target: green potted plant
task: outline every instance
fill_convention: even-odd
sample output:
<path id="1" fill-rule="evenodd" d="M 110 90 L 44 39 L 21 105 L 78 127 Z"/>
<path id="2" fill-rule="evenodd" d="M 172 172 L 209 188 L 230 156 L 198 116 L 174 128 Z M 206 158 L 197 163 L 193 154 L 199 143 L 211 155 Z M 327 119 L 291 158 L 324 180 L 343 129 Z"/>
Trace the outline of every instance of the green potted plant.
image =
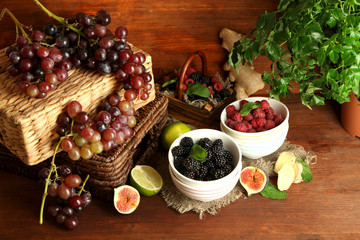
<path id="1" fill-rule="evenodd" d="M 258 17 L 255 29 L 251 32 L 251 38 L 244 38 L 237 41 L 229 55 L 229 62 L 236 68 L 247 61 L 251 63 L 259 55 L 266 56 L 271 62 L 271 70 L 262 74 L 263 81 L 270 85 L 269 94 L 273 98 L 285 97 L 293 93 L 293 83 L 299 83 L 299 95 L 303 104 L 311 109 L 311 105 L 325 105 L 325 99 L 332 99 L 341 104 L 350 101 L 350 96 L 357 101 L 360 96 L 360 0 L 280 0 L 277 11 L 267 12 Z M 355 103 L 358 112 L 360 105 Z M 353 119 L 359 124 L 360 119 Z M 359 129 L 356 135 L 360 136 Z"/>

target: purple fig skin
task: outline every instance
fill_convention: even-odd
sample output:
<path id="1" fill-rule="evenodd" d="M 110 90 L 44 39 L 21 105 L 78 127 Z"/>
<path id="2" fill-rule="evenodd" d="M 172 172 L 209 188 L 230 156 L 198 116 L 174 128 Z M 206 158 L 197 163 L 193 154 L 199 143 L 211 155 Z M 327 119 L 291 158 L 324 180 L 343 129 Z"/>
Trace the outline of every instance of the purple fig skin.
<path id="1" fill-rule="evenodd" d="M 264 190 L 268 184 L 269 180 L 269 177 L 267 173 L 261 168 L 253 166 L 250 166 L 246 167 L 241 171 L 240 178 L 239 180 L 242 186 L 244 187 L 248 194 L 248 196 L 255 194 L 257 194 Z M 245 171 L 249 170 L 249 169 L 253 171 L 257 171 L 261 173 L 264 177 L 264 182 L 261 186 L 261 188 L 257 189 L 256 190 L 251 188 L 248 183 L 242 181 L 242 177 L 244 173 L 245 175 Z"/>

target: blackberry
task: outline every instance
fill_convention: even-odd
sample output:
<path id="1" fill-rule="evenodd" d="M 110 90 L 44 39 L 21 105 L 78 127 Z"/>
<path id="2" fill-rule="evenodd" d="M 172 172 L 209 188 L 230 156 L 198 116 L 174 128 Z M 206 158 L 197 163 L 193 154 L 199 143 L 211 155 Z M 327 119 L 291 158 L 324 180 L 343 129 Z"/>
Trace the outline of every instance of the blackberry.
<path id="1" fill-rule="evenodd" d="M 223 99 L 220 93 L 221 92 L 216 92 L 213 94 L 213 98 L 218 102 L 221 102 Z"/>
<path id="2" fill-rule="evenodd" d="M 213 142 L 213 146 L 216 145 L 221 145 L 223 148 L 223 143 L 222 139 L 217 139 Z"/>
<path id="3" fill-rule="evenodd" d="M 195 179 L 195 173 L 191 171 L 184 171 L 186 172 L 182 173 L 185 177 L 187 177 L 191 179 Z"/>
<path id="4" fill-rule="evenodd" d="M 220 91 L 220 96 L 221 94 L 222 99 L 224 99 L 230 96 L 231 94 L 231 93 L 229 89 L 224 89 Z"/>
<path id="5" fill-rule="evenodd" d="M 187 147 L 193 147 L 191 146 L 195 143 L 193 143 L 193 139 L 190 137 L 185 137 L 183 138 L 182 138 L 180 142 L 180 146 Z"/>
<path id="6" fill-rule="evenodd" d="M 187 156 L 189 154 L 190 150 L 190 148 L 188 147 L 179 146 L 175 146 L 172 150 L 173 157 L 174 156 Z"/>
<path id="7" fill-rule="evenodd" d="M 201 165 L 199 171 L 198 176 L 199 180 L 204 180 L 208 172 L 208 168 L 204 165 Z"/>
<path id="8" fill-rule="evenodd" d="M 226 164 L 227 163 L 225 158 L 221 155 L 216 155 L 214 156 L 215 164 L 216 166 L 220 167 L 224 167 Z"/>
<path id="9" fill-rule="evenodd" d="M 215 170 L 213 174 L 214 179 L 219 179 L 227 175 L 224 169 L 223 168 L 219 168 Z"/>
<path id="10" fill-rule="evenodd" d="M 188 100 L 191 102 L 195 100 L 196 100 L 196 96 L 192 94 L 193 95 L 188 95 Z"/>
<path id="11" fill-rule="evenodd" d="M 204 83 L 208 86 L 211 85 L 211 77 L 210 77 L 203 75 L 202 75 L 199 80 L 200 83 Z"/>
<path id="12" fill-rule="evenodd" d="M 208 138 L 204 137 L 206 138 L 202 138 L 196 143 L 199 145 L 203 148 L 206 149 L 210 149 L 212 145 L 212 141 Z"/>
<path id="13" fill-rule="evenodd" d="M 214 169 L 216 168 L 215 162 L 210 159 L 206 161 L 205 164 L 205 166 L 209 169 L 207 170 Z"/>
<path id="14" fill-rule="evenodd" d="M 194 73 L 190 75 L 190 78 L 194 80 L 196 82 L 198 82 L 200 79 L 202 75 L 202 73 L 200 72 L 194 72 Z"/>
<path id="15" fill-rule="evenodd" d="M 201 162 L 197 160 L 194 158 L 185 158 L 183 162 L 183 166 L 187 169 L 186 170 L 195 172 L 199 171 L 201 166 Z"/>
<path id="16" fill-rule="evenodd" d="M 227 163 L 232 164 L 233 163 L 233 159 L 232 155 L 229 151 L 225 150 L 223 152 L 224 159 L 225 158 Z"/>
<path id="17" fill-rule="evenodd" d="M 226 173 L 227 176 L 233 169 L 233 168 L 232 164 L 226 164 L 224 167 L 224 169 Z"/>
<path id="18" fill-rule="evenodd" d="M 213 145 L 211 148 L 212 153 L 216 155 L 222 155 L 223 151 L 223 146 L 221 145 Z"/>
<path id="19" fill-rule="evenodd" d="M 176 169 L 180 172 L 183 167 L 183 162 L 186 157 L 182 156 L 177 156 L 179 157 L 175 157 L 174 160 L 174 165 Z"/>

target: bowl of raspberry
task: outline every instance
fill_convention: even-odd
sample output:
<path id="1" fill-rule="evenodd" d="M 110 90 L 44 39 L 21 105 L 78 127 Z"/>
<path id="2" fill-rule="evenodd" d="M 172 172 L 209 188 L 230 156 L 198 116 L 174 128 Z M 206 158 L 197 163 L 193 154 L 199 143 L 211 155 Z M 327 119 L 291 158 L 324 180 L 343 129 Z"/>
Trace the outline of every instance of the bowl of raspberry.
<path id="1" fill-rule="evenodd" d="M 186 133 L 177 138 L 172 144 L 168 153 L 170 175 L 174 184 L 180 192 L 193 199 L 206 202 L 221 198 L 229 193 L 235 186 L 238 182 L 242 166 L 242 158 L 241 149 L 231 137 L 221 131 L 210 129 L 197 129 Z"/>
<path id="2" fill-rule="evenodd" d="M 221 131 L 232 137 L 236 141 L 240 148 L 243 156 L 252 159 L 257 159 L 271 154 L 281 147 L 286 138 L 289 128 L 289 111 L 286 105 L 277 100 L 264 97 L 251 97 L 244 99 L 238 100 L 228 105 L 222 112 L 220 118 L 220 127 Z"/>

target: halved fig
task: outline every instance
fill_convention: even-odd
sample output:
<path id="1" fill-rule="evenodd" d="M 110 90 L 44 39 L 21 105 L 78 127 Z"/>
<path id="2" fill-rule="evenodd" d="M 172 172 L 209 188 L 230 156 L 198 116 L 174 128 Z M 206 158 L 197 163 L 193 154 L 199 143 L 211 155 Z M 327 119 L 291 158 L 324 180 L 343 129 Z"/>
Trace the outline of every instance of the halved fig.
<path id="1" fill-rule="evenodd" d="M 138 191 L 134 187 L 127 185 L 123 185 L 114 189 L 114 205 L 116 209 L 119 213 L 125 214 L 129 214 L 135 211 L 138 206 L 140 202 L 140 195 Z"/>
<path id="2" fill-rule="evenodd" d="M 267 186 L 269 179 L 269 178 L 266 172 L 260 168 L 253 166 L 249 166 L 244 168 L 241 172 L 240 177 L 240 182 L 243 187 L 244 187 L 248 194 L 248 196 L 259 193 Z"/>

